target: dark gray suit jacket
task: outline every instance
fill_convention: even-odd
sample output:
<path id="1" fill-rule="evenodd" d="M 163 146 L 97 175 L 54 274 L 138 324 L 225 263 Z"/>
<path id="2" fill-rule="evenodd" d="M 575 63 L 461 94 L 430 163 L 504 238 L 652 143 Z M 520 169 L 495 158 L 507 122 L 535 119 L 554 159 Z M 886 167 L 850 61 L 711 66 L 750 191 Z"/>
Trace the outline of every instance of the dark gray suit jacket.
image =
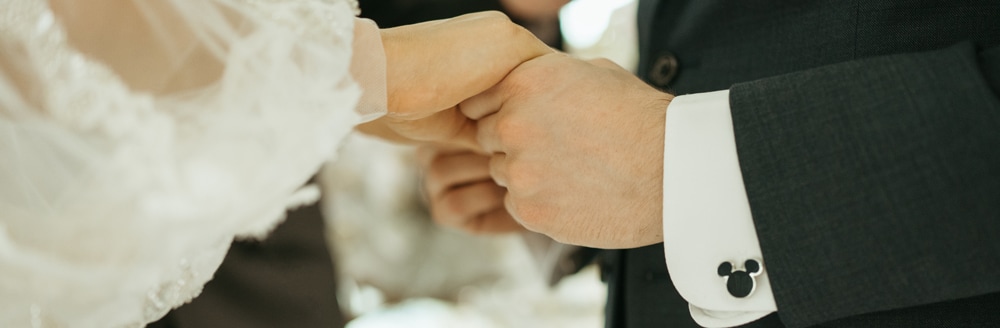
<path id="1" fill-rule="evenodd" d="M 756 227 L 779 312 L 750 325 L 760 327 L 941 327 L 1000 327 L 1000 54 L 1000 2 L 993 0 L 916 1 L 833 0 L 829 1 L 765 1 L 666 0 L 640 2 L 641 75 L 657 87 L 680 94 L 729 89 L 739 159 Z M 693 327 L 685 302 L 676 293 L 665 269 L 661 244 L 604 254 L 609 287 L 608 327 Z"/>

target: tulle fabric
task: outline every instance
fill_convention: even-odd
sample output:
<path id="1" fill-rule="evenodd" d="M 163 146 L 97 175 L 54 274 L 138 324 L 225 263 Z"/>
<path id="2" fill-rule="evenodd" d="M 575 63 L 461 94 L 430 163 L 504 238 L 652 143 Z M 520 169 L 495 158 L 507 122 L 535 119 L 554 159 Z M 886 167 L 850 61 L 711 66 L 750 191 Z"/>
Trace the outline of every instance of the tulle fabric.
<path id="1" fill-rule="evenodd" d="M 58 1 L 0 0 L 0 283 L 0 327 L 140 327 L 196 296 L 217 268 L 233 238 L 262 236 L 282 218 L 286 207 L 316 200 L 316 188 L 300 188 L 324 161 L 331 160 L 338 143 L 363 116 L 353 110 L 362 91 L 349 74 L 355 6 L 354 1 L 290 0 L 116 0 L 140 8 L 139 22 L 149 27 L 162 65 L 134 65 L 126 52 L 151 49 L 125 49 L 127 56 L 97 55 L 84 50 L 89 45 L 69 40 L 73 32 L 50 6 Z M 218 70 L 188 70 L 211 77 L 203 80 L 178 78 L 198 51 Z M 91 44 L 99 52 L 117 48 Z M 103 12 L 110 20 L 121 13 Z M 191 38 L 175 37 L 174 33 L 187 33 Z M 101 36 L 106 43 L 116 36 Z"/>

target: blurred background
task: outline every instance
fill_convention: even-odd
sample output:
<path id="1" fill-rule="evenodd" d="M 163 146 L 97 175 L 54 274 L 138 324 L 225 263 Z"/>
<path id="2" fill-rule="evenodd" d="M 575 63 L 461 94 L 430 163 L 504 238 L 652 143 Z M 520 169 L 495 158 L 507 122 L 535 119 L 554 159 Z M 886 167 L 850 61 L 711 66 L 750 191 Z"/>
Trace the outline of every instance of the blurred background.
<path id="1" fill-rule="evenodd" d="M 598 269 L 589 259 L 594 252 L 554 243 L 539 235 L 472 236 L 435 225 L 428 215 L 420 188 L 420 177 L 414 162 L 412 147 L 394 145 L 356 135 L 341 150 L 339 160 L 325 168 L 321 175 L 325 193 L 323 211 L 327 220 L 327 234 L 338 270 L 338 299 L 351 328 L 412 327 L 602 327 L 606 290 Z M 637 37 L 635 29 L 636 0 L 506 0 L 482 1 L 460 0 L 360 0 L 362 16 L 374 19 L 382 28 L 448 17 L 481 10 L 502 10 L 549 45 L 583 58 L 605 57 L 633 70 L 637 62 Z"/>

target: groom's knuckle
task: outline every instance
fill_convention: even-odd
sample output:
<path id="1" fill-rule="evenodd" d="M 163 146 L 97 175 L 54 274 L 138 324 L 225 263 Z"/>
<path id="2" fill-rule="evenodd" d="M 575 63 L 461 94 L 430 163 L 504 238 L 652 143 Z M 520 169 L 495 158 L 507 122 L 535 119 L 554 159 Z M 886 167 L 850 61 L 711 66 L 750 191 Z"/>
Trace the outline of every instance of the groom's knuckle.
<path id="1" fill-rule="evenodd" d="M 514 161 L 508 164 L 506 173 L 508 182 L 508 188 L 521 192 L 529 192 L 534 189 L 537 183 L 536 175 L 530 167 L 522 162 Z"/>
<path id="2" fill-rule="evenodd" d="M 538 39 L 533 33 L 526 28 L 520 25 L 508 20 L 509 24 L 508 25 L 508 29 L 512 39 L 523 40 L 530 40 L 534 41 Z"/>
<path id="3" fill-rule="evenodd" d="M 549 216 L 546 207 L 536 202 L 535 203 L 523 204 L 518 208 L 521 219 L 521 223 L 527 228 L 533 231 L 545 231 L 546 222 Z"/>
<path id="4" fill-rule="evenodd" d="M 489 174 L 498 184 L 505 185 L 507 180 L 507 170 L 505 164 L 491 164 L 489 167 Z"/>
<path id="5" fill-rule="evenodd" d="M 474 24 L 483 29 L 484 33 L 488 33 L 490 37 L 494 37 L 500 40 L 509 40 L 510 38 L 522 33 L 519 29 L 524 29 L 512 21 L 506 14 L 498 11 L 486 11 L 474 14 L 476 19 Z"/>
<path id="6" fill-rule="evenodd" d="M 509 134 L 516 133 L 517 128 L 516 124 L 510 119 L 506 117 L 501 117 L 496 121 L 495 128 L 496 137 L 501 143 L 505 143 L 510 138 Z"/>
<path id="7" fill-rule="evenodd" d="M 518 144 L 525 134 L 527 134 L 529 127 L 524 123 L 517 119 L 510 116 L 503 116 L 498 119 L 495 128 L 496 137 L 502 145 L 509 146 L 513 144 Z"/>
<path id="8" fill-rule="evenodd" d="M 489 11 L 481 13 L 484 20 L 495 33 L 499 33 L 501 37 L 509 37 L 518 35 L 526 31 L 525 29 L 511 20 L 509 16 L 499 11 Z"/>
<path id="9" fill-rule="evenodd" d="M 510 160 L 506 165 L 504 172 L 508 184 L 508 188 L 516 191 L 520 191 L 522 186 L 523 186 L 524 174 L 522 171 L 522 166 L 521 162 L 517 161 Z"/>

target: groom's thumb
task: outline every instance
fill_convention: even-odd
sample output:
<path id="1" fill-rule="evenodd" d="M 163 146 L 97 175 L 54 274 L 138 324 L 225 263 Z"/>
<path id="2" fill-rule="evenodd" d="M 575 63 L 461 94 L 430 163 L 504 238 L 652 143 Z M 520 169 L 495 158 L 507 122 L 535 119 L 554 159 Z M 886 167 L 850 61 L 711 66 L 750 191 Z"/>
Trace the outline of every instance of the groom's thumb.
<path id="1" fill-rule="evenodd" d="M 438 143 L 458 146 L 482 153 L 482 149 L 476 140 L 477 134 L 477 127 L 476 122 L 468 118 L 454 107 L 423 118 L 410 120 L 405 118 L 392 116 L 387 117 L 388 126 L 401 136 L 418 141 Z"/>

